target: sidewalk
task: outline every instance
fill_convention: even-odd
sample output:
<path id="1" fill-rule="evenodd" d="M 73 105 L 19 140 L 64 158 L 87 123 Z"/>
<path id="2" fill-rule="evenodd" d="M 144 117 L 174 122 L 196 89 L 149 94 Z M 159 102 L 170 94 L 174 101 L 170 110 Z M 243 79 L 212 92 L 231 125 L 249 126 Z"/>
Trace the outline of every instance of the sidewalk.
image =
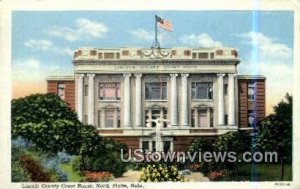
<path id="1" fill-rule="evenodd" d="M 140 171 L 134 171 L 130 170 L 125 173 L 124 173 L 122 177 L 116 178 L 111 182 L 138 182 L 140 176 L 142 172 Z M 186 176 L 187 179 L 191 182 L 208 182 L 209 180 L 208 178 L 203 175 L 203 174 L 199 172 L 194 172 L 196 173 L 191 173 L 191 174 Z"/>

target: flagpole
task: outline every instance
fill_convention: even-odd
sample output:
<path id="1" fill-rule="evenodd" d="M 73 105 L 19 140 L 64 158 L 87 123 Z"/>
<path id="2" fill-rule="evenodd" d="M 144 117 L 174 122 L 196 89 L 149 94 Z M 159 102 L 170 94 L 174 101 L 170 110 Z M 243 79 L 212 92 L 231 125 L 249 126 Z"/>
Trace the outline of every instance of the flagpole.
<path id="1" fill-rule="evenodd" d="M 157 15 L 155 15 L 155 37 L 154 48 L 160 48 L 160 45 L 157 38 L 157 24 L 158 20 L 157 19 Z"/>

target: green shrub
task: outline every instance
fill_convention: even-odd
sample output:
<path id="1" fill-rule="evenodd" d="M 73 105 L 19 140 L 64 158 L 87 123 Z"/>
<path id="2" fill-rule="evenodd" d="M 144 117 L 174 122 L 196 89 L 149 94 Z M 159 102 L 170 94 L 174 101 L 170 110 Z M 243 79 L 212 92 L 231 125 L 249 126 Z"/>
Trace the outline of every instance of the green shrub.
<path id="1" fill-rule="evenodd" d="M 20 158 L 23 154 L 24 156 L 24 150 L 18 147 L 21 146 L 26 146 L 22 144 L 26 143 L 22 140 L 20 139 L 17 141 L 12 141 L 12 145 L 11 154 L 12 152 L 11 159 L 11 170 L 12 182 L 26 182 L 31 181 L 30 176 L 27 171 L 23 168 L 20 162 Z M 21 144 L 23 145 L 20 145 Z"/>
<path id="2" fill-rule="evenodd" d="M 187 181 L 184 176 L 181 175 L 178 170 L 176 166 L 172 165 L 172 166 L 164 164 L 151 164 L 153 165 L 148 165 L 148 166 L 142 169 L 142 173 L 140 177 L 139 181 L 144 182 L 159 182 L 176 181 L 180 181 L 182 182 Z"/>
<path id="3" fill-rule="evenodd" d="M 219 136 L 215 142 L 215 147 L 217 151 L 226 152 L 235 152 L 236 154 L 236 158 L 241 159 L 242 153 L 247 151 L 251 151 L 251 137 L 245 133 L 238 131 L 232 131 L 220 136 Z M 234 171 L 237 175 L 238 169 L 238 161 L 234 162 L 230 162 L 226 161 L 222 163 L 220 161 L 219 165 L 219 169 L 225 169 L 223 170 Z"/>
<path id="4" fill-rule="evenodd" d="M 12 166 L 11 167 L 12 171 L 11 169 L 12 175 L 12 182 L 27 182 L 31 181 L 30 176 L 26 170 L 24 170 L 19 161 L 12 161 L 11 164 Z"/>
<path id="5" fill-rule="evenodd" d="M 71 161 L 72 170 L 77 173 L 80 173 L 81 171 L 81 160 L 80 156 L 75 156 L 77 157 L 74 157 Z"/>
<path id="6" fill-rule="evenodd" d="M 108 138 L 100 137 L 96 131 L 94 127 L 88 126 L 83 126 L 81 129 L 81 135 L 83 139 L 79 155 L 80 159 L 80 164 L 77 163 L 77 167 L 82 172 L 86 171 L 93 172 L 100 172 L 107 171 L 111 173 L 116 177 L 120 177 L 126 170 L 126 164 L 120 160 L 120 149 L 126 149 L 125 145 L 119 143 L 112 140 Z"/>
<path id="7" fill-rule="evenodd" d="M 190 152 L 192 156 L 195 152 L 197 154 L 195 160 L 196 161 L 200 160 L 199 159 L 199 153 L 197 152 L 201 151 L 203 155 L 204 152 L 212 152 L 216 149 L 214 149 L 213 141 L 209 139 L 197 138 L 199 139 L 194 140 L 194 141 L 188 149 L 188 152 Z M 188 162 L 190 163 L 189 168 L 195 171 L 200 171 L 204 173 L 210 172 L 208 171 L 213 168 L 213 163 L 209 162 Z"/>
<path id="8" fill-rule="evenodd" d="M 80 157 L 76 158 L 72 161 L 72 167 L 74 171 L 78 171 L 79 170 L 82 172 L 88 171 L 93 172 L 101 172 L 106 171 L 111 173 L 115 176 L 113 177 L 118 177 L 122 176 L 125 171 L 126 173 L 126 163 L 122 162 L 117 152 L 109 152 L 104 155 L 103 153 L 101 156 L 93 155 L 95 156 L 84 157 L 84 159 L 81 155 Z"/>
<path id="9" fill-rule="evenodd" d="M 82 125 L 78 119 L 76 113 L 69 108 L 67 104 L 56 95 L 50 94 L 36 94 L 21 98 L 12 101 L 12 136 L 14 139 L 20 136 L 29 141 L 35 144 L 38 149 L 44 152 L 56 154 L 56 153 L 65 149 L 70 154 L 78 154 L 81 144 L 80 129 Z"/>

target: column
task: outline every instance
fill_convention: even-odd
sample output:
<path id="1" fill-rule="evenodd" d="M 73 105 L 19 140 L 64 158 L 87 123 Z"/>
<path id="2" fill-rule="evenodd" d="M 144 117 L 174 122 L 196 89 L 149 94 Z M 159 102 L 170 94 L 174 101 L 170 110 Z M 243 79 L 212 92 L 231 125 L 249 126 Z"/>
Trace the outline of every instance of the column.
<path id="1" fill-rule="evenodd" d="M 76 77 L 76 81 L 75 79 L 76 85 L 75 84 L 76 89 L 76 109 L 78 116 L 79 121 L 83 122 L 83 80 L 84 74 L 77 74 Z"/>
<path id="2" fill-rule="evenodd" d="M 171 126 L 175 126 L 179 125 L 177 123 L 177 82 L 176 78 L 178 74 L 170 74 L 171 78 L 171 94 L 170 92 L 171 96 L 170 100 L 171 106 L 171 117 L 170 115 L 171 119 Z"/>
<path id="3" fill-rule="evenodd" d="M 130 117 L 130 110 L 131 112 L 130 103 L 130 95 L 131 97 L 130 90 L 130 78 L 131 74 L 126 74 L 122 75 L 124 76 L 124 110 L 123 108 L 124 112 L 124 126 L 126 127 L 130 127 L 131 125 L 130 120 L 131 122 Z"/>
<path id="4" fill-rule="evenodd" d="M 95 74 L 88 74 L 88 124 L 93 125 L 94 125 L 94 109 L 95 111 L 94 102 L 94 80 Z"/>
<path id="5" fill-rule="evenodd" d="M 135 108 L 136 106 L 135 111 L 135 126 L 137 127 L 141 127 L 142 123 L 142 96 L 141 98 L 142 94 L 142 89 L 141 80 L 142 74 L 135 74 L 135 88 L 136 92 L 135 96 L 136 96 Z"/>
<path id="6" fill-rule="evenodd" d="M 218 125 L 220 126 L 224 126 L 224 88 L 223 90 L 224 86 L 224 83 L 223 78 L 225 74 L 217 74 L 218 78 Z"/>
<path id="7" fill-rule="evenodd" d="M 118 128 L 118 108 L 114 108 L 114 117 L 112 118 L 114 118 L 113 122 L 113 126 L 114 128 Z"/>
<path id="8" fill-rule="evenodd" d="M 235 125 L 235 95 L 235 78 L 236 74 L 228 74 L 228 124 L 231 125 Z"/>
<path id="9" fill-rule="evenodd" d="M 181 96 L 181 126 L 188 126 L 188 100 L 187 95 L 188 91 L 187 82 L 187 77 L 190 75 L 188 74 L 181 74 L 181 81 L 182 81 L 181 85 L 182 89 Z"/>
<path id="10" fill-rule="evenodd" d="M 195 108 L 194 111 L 194 119 L 195 117 L 194 122 L 195 128 L 199 127 L 199 119 L 198 115 L 199 117 L 198 108 Z"/>

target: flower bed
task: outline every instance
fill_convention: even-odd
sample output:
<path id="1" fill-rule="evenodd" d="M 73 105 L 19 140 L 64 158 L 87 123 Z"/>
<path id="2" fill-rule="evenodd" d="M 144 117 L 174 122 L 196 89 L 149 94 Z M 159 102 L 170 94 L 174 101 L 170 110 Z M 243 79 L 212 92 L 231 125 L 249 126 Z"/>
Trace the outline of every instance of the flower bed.
<path id="1" fill-rule="evenodd" d="M 84 173 L 85 179 L 85 181 L 88 182 L 107 182 L 112 180 L 113 179 L 113 175 L 111 173 L 107 172 L 86 172 Z"/>
<path id="2" fill-rule="evenodd" d="M 181 175 L 178 170 L 176 166 L 172 165 L 173 166 L 161 164 L 155 165 L 154 163 L 153 165 L 149 165 L 141 170 L 143 171 L 143 172 L 140 177 L 140 181 L 145 182 L 157 182 L 176 181 L 180 181 L 182 182 L 187 181 L 184 176 Z"/>
<path id="3" fill-rule="evenodd" d="M 225 178 L 225 173 L 222 171 L 212 171 L 208 173 L 207 177 L 212 181 L 216 181 L 221 180 L 224 176 Z"/>

